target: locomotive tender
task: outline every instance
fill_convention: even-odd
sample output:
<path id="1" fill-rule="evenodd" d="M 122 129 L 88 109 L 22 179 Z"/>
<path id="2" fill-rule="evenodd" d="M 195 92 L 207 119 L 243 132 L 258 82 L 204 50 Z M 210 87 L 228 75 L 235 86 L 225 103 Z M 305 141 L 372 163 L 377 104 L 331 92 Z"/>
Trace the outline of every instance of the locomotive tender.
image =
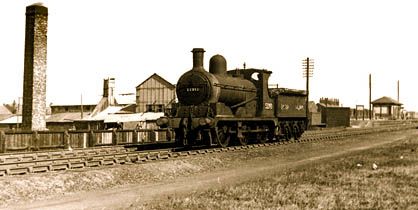
<path id="1" fill-rule="evenodd" d="M 181 76 L 177 83 L 176 90 L 178 102 L 172 112 L 172 116 L 160 118 L 157 123 L 160 127 L 174 130 L 176 143 L 180 146 L 206 145 L 211 146 L 217 145 L 225 147 L 232 143 L 245 145 L 250 141 L 266 142 L 272 140 L 299 138 L 307 127 L 306 105 L 306 91 L 292 90 L 281 88 L 269 88 L 268 80 L 272 72 L 264 69 L 239 69 L 227 71 L 227 63 L 224 57 L 220 55 L 215 55 L 210 59 L 209 72 L 204 69 L 203 64 L 204 48 L 196 48 L 192 50 L 193 56 L 193 68 Z"/>

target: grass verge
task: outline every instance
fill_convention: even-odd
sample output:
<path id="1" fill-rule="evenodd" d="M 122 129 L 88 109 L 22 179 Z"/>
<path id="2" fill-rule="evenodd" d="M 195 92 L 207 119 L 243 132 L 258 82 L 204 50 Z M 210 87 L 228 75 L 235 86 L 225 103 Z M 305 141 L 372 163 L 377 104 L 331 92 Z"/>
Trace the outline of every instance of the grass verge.
<path id="1" fill-rule="evenodd" d="M 347 156 L 317 161 L 291 169 L 276 172 L 266 177 L 246 181 L 238 185 L 228 186 L 216 189 L 211 189 L 204 192 L 197 192 L 187 195 L 170 196 L 160 201 L 147 204 L 134 208 L 155 209 L 203 209 L 418 209 L 418 139 L 414 138 L 372 149 L 356 152 Z M 373 164 L 378 167 L 373 170 Z"/>

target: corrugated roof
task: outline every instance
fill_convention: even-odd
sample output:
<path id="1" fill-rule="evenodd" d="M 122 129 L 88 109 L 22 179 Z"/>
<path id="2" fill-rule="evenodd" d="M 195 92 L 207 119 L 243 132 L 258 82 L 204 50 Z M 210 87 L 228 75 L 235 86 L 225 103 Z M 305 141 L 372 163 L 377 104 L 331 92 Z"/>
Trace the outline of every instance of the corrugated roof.
<path id="1" fill-rule="evenodd" d="M 403 104 L 389 97 L 385 96 L 383 97 L 382 97 L 378 99 L 371 102 L 373 105 L 378 104 L 382 104 L 397 105 L 401 105 Z"/>
<path id="2" fill-rule="evenodd" d="M 68 105 L 62 104 L 58 104 L 56 105 L 51 103 L 50 107 L 52 108 L 59 107 L 81 107 L 81 104 L 66 104 Z M 82 104 L 84 107 L 89 106 L 95 106 L 98 104 Z"/>
<path id="3" fill-rule="evenodd" d="M 46 122 L 72 122 L 75 120 L 80 120 L 81 118 L 81 114 L 79 113 L 74 112 L 70 113 L 60 113 L 46 116 Z M 0 121 L 0 124 L 11 124 L 22 123 L 22 117 L 21 115 L 15 116 L 17 115 L 13 115 L 6 119 Z M 86 118 L 88 118 L 89 113 L 83 113 L 83 117 Z"/>
<path id="4" fill-rule="evenodd" d="M 156 120 L 161 117 L 165 115 L 164 114 L 163 112 L 145 112 L 147 113 L 142 113 L 142 119 L 145 120 Z"/>
<path id="5" fill-rule="evenodd" d="M 101 96 L 83 96 L 82 102 L 81 101 L 76 100 L 72 101 L 68 101 L 68 98 L 64 97 L 58 98 L 54 98 L 54 100 L 50 103 L 54 106 L 78 106 L 82 104 L 80 103 L 83 103 L 83 105 L 97 105 L 97 101 L 98 101 L 103 97 Z"/>
<path id="6" fill-rule="evenodd" d="M 97 116 L 90 118 L 88 117 L 86 112 L 82 120 L 80 113 L 60 113 L 52 115 L 47 116 L 46 122 L 67 122 L 80 121 L 84 120 L 87 121 L 92 120 L 97 121 L 97 120 L 101 121 L 102 119 L 105 123 L 116 122 L 129 122 L 152 121 L 156 120 L 161 117 L 165 115 L 163 112 L 159 112 L 155 113 L 151 112 L 142 113 L 124 114 L 114 114 L 114 111 L 120 109 L 120 107 L 109 107 Z M 22 116 L 18 116 L 14 115 L 4 120 L 0 120 L 0 124 L 11 124 L 22 123 Z"/>
<path id="7" fill-rule="evenodd" d="M 102 111 L 98 113 L 94 116 L 86 119 L 87 120 L 105 120 L 108 115 L 116 113 L 120 111 L 123 107 L 121 106 L 109 106 Z"/>
<path id="8" fill-rule="evenodd" d="M 134 94 L 130 95 L 132 94 L 125 94 L 116 96 L 115 97 L 117 104 L 122 105 L 132 104 L 136 104 L 136 95 Z"/>
<path id="9" fill-rule="evenodd" d="M 114 122 L 125 122 L 140 121 L 140 114 L 138 113 L 134 113 L 136 114 L 113 114 L 106 116 L 106 118 L 104 120 L 105 123 Z"/>
<path id="10" fill-rule="evenodd" d="M 3 105 L 0 105 L 0 115 L 3 115 L 12 114 L 12 113 L 8 108 Z"/>
<path id="11" fill-rule="evenodd" d="M 0 120 L 0 124 L 11 124 L 22 123 L 22 116 L 18 115 L 19 116 L 13 115 L 15 116 L 12 116 L 8 118 L 1 121 Z"/>
<path id="12" fill-rule="evenodd" d="M 126 122 L 145 121 L 156 120 L 161 117 L 165 115 L 164 114 L 163 112 L 152 113 L 154 112 L 145 112 L 147 113 L 143 113 L 125 114 L 111 114 L 105 117 L 104 121 L 105 123 L 116 122 Z"/>
<path id="13" fill-rule="evenodd" d="M 65 113 L 59 113 L 53 114 L 47 117 L 46 121 L 49 122 L 72 122 L 75 120 L 80 120 L 81 118 L 81 113 L 79 112 L 69 112 Z M 91 113 L 85 112 L 83 114 L 83 118 L 89 118 L 89 114 Z"/>

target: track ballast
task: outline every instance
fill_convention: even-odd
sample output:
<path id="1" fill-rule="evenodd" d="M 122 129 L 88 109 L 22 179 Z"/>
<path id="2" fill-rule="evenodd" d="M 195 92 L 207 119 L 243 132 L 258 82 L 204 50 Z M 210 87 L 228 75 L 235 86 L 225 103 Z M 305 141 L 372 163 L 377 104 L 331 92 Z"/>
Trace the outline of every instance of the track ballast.
<path id="1" fill-rule="evenodd" d="M 19 175 L 23 174 L 65 170 L 105 166 L 130 163 L 145 163 L 151 161 L 166 160 L 170 158 L 179 158 L 197 155 L 251 149 L 262 147 L 268 147 L 287 144 L 314 142 L 323 142 L 336 140 L 368 134 L 395 131 L 417 128 L 417 123 L 404 125 L 386 126 L 374 128 L 360 129 L 350 129 L 332 130 L 323 132 L 315 131 L 306 132 L 299 140 L 283 141 L 279 141 L 267 143 L 252 144 L 240 146 L 234 146 L 223 148 L 203 148 L 179 151 L 172 147 L 164 149 L 155 149 L 156 145 L 150 145 L 148 150 L 144 150 L 136 151 L 136 148 L 125 148 L 121 146 L 92 148 L 86 149 L 78 149 L 70 151 L 60 151 L 4 154 L 0 155 L 0 176 L 9 175 Z M 166 143 L 163 147 L 167 147 Z"/>

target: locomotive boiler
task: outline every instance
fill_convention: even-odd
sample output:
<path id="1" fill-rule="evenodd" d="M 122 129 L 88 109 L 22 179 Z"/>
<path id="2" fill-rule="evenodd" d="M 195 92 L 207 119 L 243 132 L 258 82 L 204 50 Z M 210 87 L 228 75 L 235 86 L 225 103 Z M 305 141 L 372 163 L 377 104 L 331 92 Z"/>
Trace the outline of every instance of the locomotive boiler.
<path id="1" fill-rule="evenodd" d="M 220 55 L 215 55 L 210 59 L 209 71 L 204 70 L 203 63 L 204 49 L 200 48 L 192 49 L 193 57 L 193 68 L 182 75 L 177 82 L 176 90 L 178 102 L 172 112 L 172 116 L 160 118 L 156 123 L 161 127 L 166 127 L 173 130 L 175 134 L 175 141 L 181 146 L 205 145 L 212 146 L 217 145 L 225 147 L 232 143 L 245 145 L 250 141 L 264 142 L 270 140 L 297 138 L 301 136 L 307 126 L 306 107 L 306 91 L 283 89 L 285 88 L 269 88 L 268 80 L 272 72 L 264 69 L 237 69 L 228 71 L 226 59 Z"/>

